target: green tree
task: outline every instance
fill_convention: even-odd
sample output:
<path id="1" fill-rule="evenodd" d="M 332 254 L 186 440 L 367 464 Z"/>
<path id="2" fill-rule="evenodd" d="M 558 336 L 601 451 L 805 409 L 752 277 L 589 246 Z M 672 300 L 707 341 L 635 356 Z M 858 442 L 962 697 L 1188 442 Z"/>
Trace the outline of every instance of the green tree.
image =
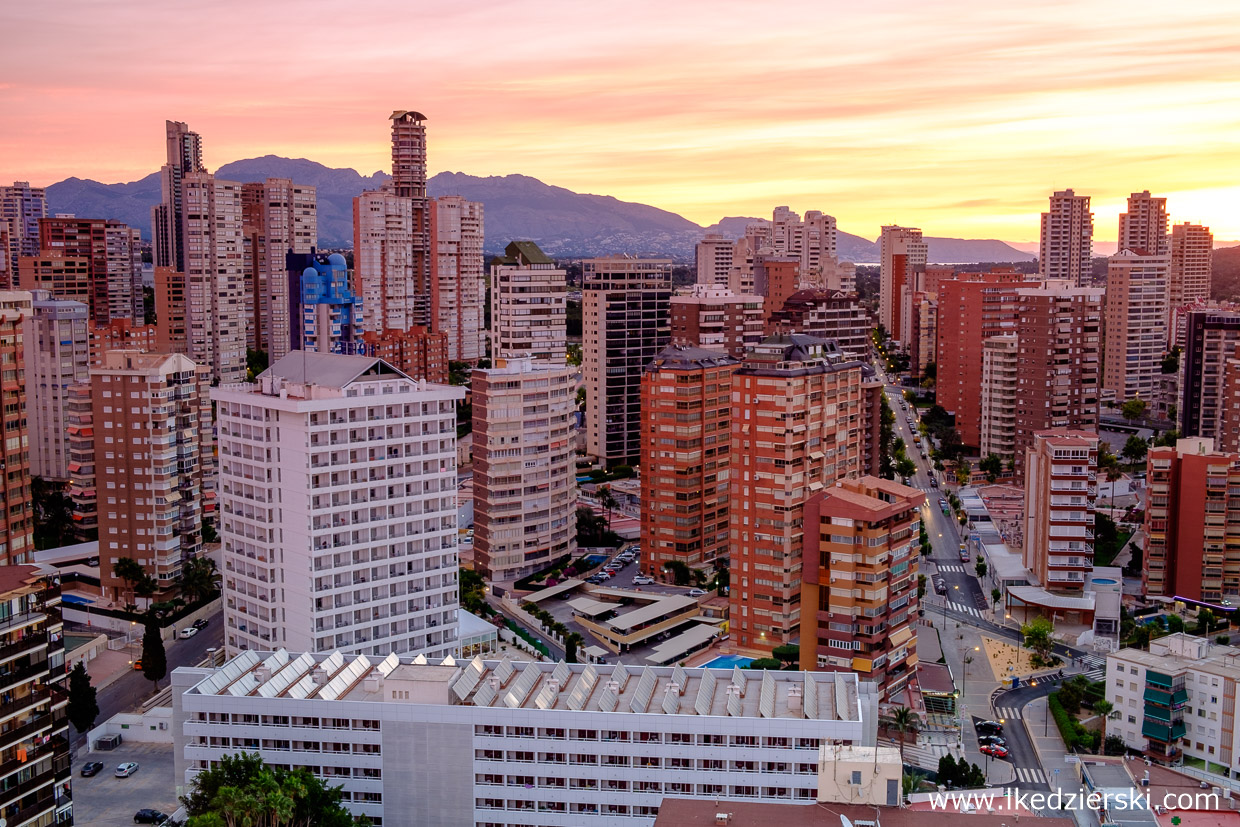
<path id="1" fill-rule="evenodd" d="M 191 559 L 183 563 L 178 580 L 180 591 L 185 600 L 191 604 L 208 602 L 220 593 L 221 577 L 213 560 L 206 556 Z"/>
<path id="2" fill-rule="evenodd" d="M 896 471 L 899 476 L 903 478 L 911 478 L 917 471 L 917 467 L 916 462 L 906 456 L 902 456 L 896 463 Z"/>
<path id="3" fill-rule="evenodd" d="M 676 585 L 687 586 L 691 582 L 692 576 L 692 571 L 688 565 L 680 560 L 669 560 L 664 565 L 664 570 L 672 574 L 673 581 Z"/>
<path id="4" fill-rule="evenodd" d="M 1122 737 L 1114 735 L 1108 735 L 1104 742 L 1104 754 L 1108 756 L 1121 756 L 1127 754 L 1127 747 L 1126 743 Z"/>
<path id="5" fill-rule="evenodd" d="M 992 602 L 996 610 L 997 612 L 1002 599 L 1002 591 L 997 587 L 993 587 L 991 593 Z"/>
<path id="6" fill-rule="evenodd" d="M 1161 366 L 1161 373 L 1167 375 L 1176 373 L 1179 368 L 1181 351 L 1180 347 L 1176 346 L 1162 359 Z"/>
<path id="7" fill-rule="evenodd" d="M 64 494 L 63 485 L 49 483 L 40 477 L 31 477 L 31 495 L 35 521 L 34 536 L 36 549 L 55 548 L 64 545 L 72 522 L 72 501 Z"/>
<path id="8" fill-rule="evenodd" d="M 745 668 L 755 670 L 771 670 L 775 671 L 782 670 L 783 665 L 778 659 L 772 658 L 760 658 L 753 661 Z"/>
<path id="9" fill-rule="evenodd" d="M 600 506 L 604 509 L 606 516 L 607 530 L 611 531 L 612 513 L 613 510 L 618 504 L 610 490 L 611 487 L 599 486 L 597 496 Z"/>
<path id="10" fill-rule="evenodd" d="M 1129 461 L 1130 468 L 1134 468 L 1140 462 L 1144 461 L 1148 450 L 1148 444 L 1146 440 L 1135 434 L 1128 437 L 1121 451 L 1121 455 Z"/>
<path id="11" fill-rule="evenodd" d="M 1105 743 L 1106 735 L 1107 721 L 1114 709 L 1114 705 L 1109 701 L 1102 699 L 1093 702 L 1093 709 L 1095 713 L 1101 717 L 1101 741 Z"/>
<path id="12" fill-rule="evenodd" d="M 976 573 L 979 578 L 985 578 L 988 568 L 984 560 L 978 559 L 975 565 L 975 569 Z"/>
<path id="13" fill-rule="evenodd" d="M 799 663 L 800 653 L 799 645 L 794 644 L 784 644 L 774 648 L 772 652 L 773 656 L 782 662 L 786 667 Z"/>
<path id="14" fill-rule="evenodd" d="M 715 587 L 717 595 L 724 596 L 729 593 L 730 583 L 730 569 L 726 566 L 721 566 L 716 570 L 715 579 Z"/>
<path id="15" fill-rule="evenodd" d="M 922 726 L 922 722 L 918 714 L 907 707 L 899 707 L 892 710 L 887 714 L 880 717 L 880 725 L 889 730 L 893 729 L 899 733 L 899 745 L 901 762 L 903 764 L 905 739 L 906 733 L 912 732 L 915 739 Z"/>
<path id="16" fill-rule="evenodd" d="M 1169 632 L 1174 634 L 1183 632 L 1185 628 L 1185 624 L 1182 618 L 1178 615 L 1172 615 L 1166 616 L 1167 624 L 1167 628 Z"/>
<path id="17" fill-rule="evenodd" d="M 154 579 L 147 574 L 143 566 L 130 557 L 120 557 L 113 566 L 113 575 L 126 583 L 129 598 L 126 602 L 132 605 L 134 597 L 151 597 L 158 590 L 158 585 Z"/>
<path id="18" fill-rule="evenodd" d="M 246 349 L 247 381 L 251 381 L 269 367 L 269 356 L 268 352 L 261 350 Z"/>
<path id="19" fill-rule="evenodd" d="M 565 661 L 569 663 L 577 663 L 577 653 L 580 646 L 583 642 L 583 637 L 578 633 L 574 632 L 565 637 Z"/>
<path id="20" fill-rule="evenodd" d="M 955 473 L 956 479 L 959 486 L 964 486 L 968 485 L 971 479 L 972 469 L 970 463 L 965 460 L 961 460 L 957 465 Z"/>
<path id="21" fill-rule="evenodd" d="M 234 756 L 223 755 L 218 764 L 195 775 L 186 794 L 181 799 L 189 817 L 186 827 L 352 827 L 356 821 L 343 804 L 342 787 L 330 787 L 303 768 L 292 770 L 279 767 L 267 767 L 257 753 L 239 753 Z"/>
<path id="22" fill-rule="evenodd" d="M 213 544 L 219 542 L 219 536 L 214 524 L 212 521 L 204 519 L 201 523 L 202 535 L 203 542 L 206 544 Z"/>
<path id="23" fill-rule="evenodd" d="M 69 676 L 69 694 L 67 710 L 67 717 L 79 733 L 87 732 L 94 724 L 100 712 L 97 700 L 97 690 L 92 686 L 83 661 L 79 661 L 74 667 Z"/>
<path id="24" fill-rule="evenodd" d="M 924 597 L 927 591 L 927 577 L 923 574 L 918 574 L 918 597 L 919 601 Z"/>
<path id="25" fill-rule="evenodd" d="M 1125 401 L 1121 407 L 1121 414 L 1123 418 L 1131 422 L 1142 418 L 1145 414 L 1147 407 L 1147 402 L 1139 398 L 1135 398 Z"/>
<path id="26" fill-rule="evenodd" d="M 1219 625 L 1214 613 L 1209 609 L 1203 608 L 1197 613 L 1197 620 L 1195 632 L 1200 635 L 1208 635 L 1212 629 Z"/>
<path id="27" fill-rule="evenodd" d="M 993 484 L 1003 471 L 1003 463 L 1000 456 L 992 452 L 982 459 L 979 465 L 980 470 L 985 473 L 988 481 Z"/>
<path id="28" fill-rule="evenodd" d="M 142 669 L 143 675 L 154 683 L 157 689 L 159 683 L 167 674 L 167 662 L 165 649 L 160 633 L 160 627 L 157 619 L 148 612 L 148 616 L 144 626 L 144 632 L 142 644 Z"/>
<path id="29" fill-rule="evenodd" d="M 572 343 L 567 345 L 566 361 L 569 366 L 581 366 L 583 362 L 583 356 L 581 344 Z"/>
<path id="30" fill-rule="evenodd" d="M 1054 627 L 1050 620 L 1044 617 L 1038 617 L 1021 627 L 1021 631 L 1024 647 L 1030 649 L 1039 657 L 1043 664 L 1050 665 L 1054 645 L 1052 636 Z"/>

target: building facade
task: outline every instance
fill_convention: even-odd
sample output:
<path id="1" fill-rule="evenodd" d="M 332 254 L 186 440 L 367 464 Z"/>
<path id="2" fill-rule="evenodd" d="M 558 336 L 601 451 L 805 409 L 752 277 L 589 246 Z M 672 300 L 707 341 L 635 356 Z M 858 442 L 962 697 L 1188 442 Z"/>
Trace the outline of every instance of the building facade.
<path id="1" fill-rule="evenodd" d="M 153 262 L 155 266 L 168 268 L 181 273 L 186 273 L 184 246 L 186 237 L 183 206 L 183 179 L 186 174 L 207 172 L 202 160 L 202 140 L 199 134 L 190 130 L 185 122 L 166 121 L 165 142 L 166 162 L 160 171 L 161 203 L 151 208 Z"/>
<path id="2" fill-rule="evenodd" d="M 1186 345 L 1181 360 L 1183 372 L 1183 394 L 1180 407 L 1181 430 L 1184 435 L 1210 438 L 1220 445 L 1236 438 L 1227 428 L 1227 414 L 1233 409 L 1234 400 L 1228 393 L 1229 363 L 1240 346 L 1240 312 L 1204 311 L 1188 312 L 1186 319 Z"/>
<path id="3" fill-rule="evenodd" d="M 729 557 L 729 498 L 732 376 L 741 363 L 726 352 L 672 343 L 646 367 L 642 379 L 642 403 L 641 464 L 644 485 L 641 503 L 642 571 L 653 576 L 661 575 L 667 562 L 676 561 L 699 568 Z"/>
<path id="4" fill-rule="evenodd" d="M 10 186 L 0 186 L 0 228 L 7 230 L 8 244 L 6 255 L 11 268 L 21 256 L 35 256 L 39 254 L 39 221 L 47 216 L 45 188 L 31 187 L 29 182 L 16 181 Z"/>
<path id="5" fill-rule="evenodd" d="M 114 567 L 120 558 L 132 558 L 166 591 L 173 587 L 185 562 L 199 555 L 202 548 L 202 524 L 206 495 L 205 478 L 212 473 L 212 417 L 208 391 L 211 380 L 210 370 L 181 355 L 118 350 L 104 353 L 103 364 L 90 370 L 97 501 L 101 587 L 106 597 L 121 603 L 136 603 L 132 583 L 118 576 Z"/>
<path id="6" fill-rule="evenodd" d="M 733 376 L 731 466 L 729 471 L 731 570 L 729 617 L 732 637 L 744 650 L 766 652 L 791 640 L 801 626 L 803 506 L 810 497 L 839 480 L 860 476 L 864 455 L 866 413 L 861 406 L 864 398 L 862 363 L 846 360 L 833 343 L 794 333 L 769 337 L 752 351 Z"/>
<path id="7" fill-rule="evenodd" d="M 475 369 L 472 374 L 474 509 L 474 565 L 489 582 L 518 580 L 576 553 L 576 517 L 577 497 L 575 457 L 576 370 L 564 364 L 524 359 L 500 360 L 494 369 Z"/>
<path id="8" fill-rule="evenodd" d="M 25 375 L 31 475 L 50 481 L 63 482 L 69 480 L 69 436 L 67 418 L 68 388 L 89 381 L 88 307 L 83 303 L 53 300 L 42 293 L 33 296 L 31 313 L 22 320 L 25 355 Z"/>
<path id="9" fill-rule="evenodd" d="M 903 690 L 917 671 L 916 637 L 920 512 L 925 497 L 922 491 L 876 477 L 864 476 L 857 479 L 842 480 L 812 496 L 805 505 L 801 631 L 801 669 L 852 672 L 875 684 L 881 701 L 888 702 Z"/>
<path id="10" fill-rule="evenodd" d="M 413 379 L 422 380 L 437 384 L 449 384 L 448 338 L 446 333 L 435 333 L 422 326 L 416 326 L 407 331 L 386 330 L 379 335 L 368 331 L 363 336 L 364 354 L 382 359 Z"/>
<path id="11" fill-rule="evenodd" d="M 1209 300 L 1212 272 L 1213 236 L 1209 228 L 1198 224 L 1183 223 L 1173 225 L 1170 238 L 1170 251 L 1171 259 L 1168 282 L 1168 306 L 1173 309 Z"/>
<path id="12" fill-rule="evenodd" d="M 891 339 L 903 342 L 903 332 L 900 328 L 899 299 L 905 286 L 913 283 L 914 274 L 927 265 L 928 247 L 924 240 L 920 229 L 886 225 L 881 228 L 880 246 L 879 324 L 883 326 Z"/>
<path id="13" fill-rule="evenodd" d="M 1018 371 L 1019 337 L 1015 332 L 988 337 L 983 343 L 981 392 L 980 455 L 985 457 L 993 453 L 1006 460 L 1015 459 L 1016 413 L 1018 401 Z"/>
<path id="14" fill-rule="evenodd" d="M 244 256 L 245 252 L 242 229 L 242 184 L 218 179 L 205 172 L 185 173 L 181 180 L 183 222 L 185 237 L 183 248 L 185 283 L 185 326 L 188 338 L 188 356 L 197 364 L 210 366 L 214 381 L 235 382 L 245 378 L 247 329 Z"/>
<path id="15" fill-rule="evenodd" d="M 88 379 L 87 383 L 71 386 L 66 389 L 66 419 L 69 483 L 65 492 L 70 500 L 72 527 L 73 537 L 81 543 L 98 539 L 98 495 L 95 465 L 95 442 L 93 412 L 92 389 Z"/>
<path id="16" fill-rule="evenodd" d="M 1050 198 L 1048 212 L 1041 214 L 1039 257 L 1039 274 L 1043 280 L 1066 280 L 1077 286 L 1085 286 L 1092 283 L 1092 248 L 1093 214 L 1090 209 L 1090 196 L 1077 196 L 1072 189 L 1054 192 Z"/>
<path id="17" fill-rule="evenodd" d="M 1125 248 L 1108 260 L 1104 312 L 1105 340 L 1102 387 L 1121 402 L 1140 397 L 1148 400 L 1154 396 L 1168 337 L 1167 277 L 1170 261 L 1169 254 L 1143 256 Z"/>
<path id="18" fill-rule="evenodd" d="M 615 256 L 583 260 L 583 374 L 587 393 L 586 426 L 586 452 L 611 466 L 636 463 L 640 455 L 641 407 L 641 377 L 643 369 L 670 341 L 671 260 Z"/>
<path id="19" fill-rule="evenodd" d="M 696 244 L 695 251 L 696 284 L 727 288 L 729 281 L 729 272 L 733 265 L 734 242 L 719 233 L 708 233 Z"/>
<path id="20" fill-rule="evenodd" d="M 346 260 L 342 254 L 290 254 L 286 257 L 287 283 L 286 291 L 292 291 L 296 297 L 295 313 L 290 342 L 292 349 L 328 353 L 356 354 L 363 351 L 364 315 L 361 297 L 351 291 Z"/>
<path id="21" fill-rule="evenodd" d="M 724 287 L 695 284 L 686 291 L 673 294 L 670 301 L 671 342 L 709 350 L 723 350 L 736 359 L 743 358 L 745 351 L 763 339 L 764 298 L 760 296 L 735 294 Z"/>
<path id="22" fill-rule="evenodd" d="M 779 308 L 770 314 L 770 327 L 788 333 L 798 333 L 826 340 L 834 340 L 842 351 L 851 358 L 865 361 L 869 353 L 871 323 L 866 310 L 859 301 L 857 294 L 820 288 L 799 289 L 790 295 Z"/>
<path id="23" fill-rule="evenodd" d="M 502 258 L 498 257 L 491 262 L 491 287 L 492 305 L 491 346 L 492 360 L 528 357 L 559 364 L 566 360 L 567 275 L 531 241 L 514 241 L 509 243 Z"/>
<path id="24" fill-rule="evenodd" d="M 41 256 L 61 256 L 87 260 L 87 301 L 91 319 L 99 324 L 123 318 L 142 323 L 145 311 L 143 290 L 140 231 L 115 220 L 81 219 L 70 216 L 58 216 L 39 220 L 39 244 Z"/>
<path id="25" fill-rule="evenodd" d="M 1146 255 L 1164 255 L 1170 252 L 1168 229 L 1167 199 L 1163 197 L 1155 197 L 1147 190 L 1140 193 L 1132 193 L 1127 200 L 1127 212 L 1119 214 L 1118 250 L 1128 249 Z"/>
<path id="26" fill-rule="evenodd" d="M 31 480 L 25 354 L 24 320 L 33 314 L 31 293 L 23 291 L 0 291 L 0 364 L 7 366 L 0 374 L 0 415 L 5 437 L 0 449 L 0 462 L 5 472 L 0 479 L 0 565 L 15 565 L 30 562 L 34 546 L 33 537 L 34 519 Z"/>
<path id="27" fill-rule="evenodd" d="M 258 382 L 213 388 L 219 422 L 221 525 L 225 644 L 230 652 L 292 646 L 311 651 L 343 650 L 355 653 L 451 653 L 457 641 L 456 406 L 464 391 L 413 380 L 378 358 L 303 352 L 292 352 L 258 377 Z"/>
<path id="28" fill-rule="evenodd" d="M 1084 590 L 1086 576 L 1093 566 L 1094 548 L 1094 503 L 1097 491 L 1098 436 L 1092 432 L 1057 429 L 1035 434 L 1025 457 L 1024 564 L 1037 578 L 1043 587 L 1056 593 L 1081 594 Z"/>
<path id="29" fill-rule="evenodd" d="M 1211 439 L 1191 438 L 1179 440 L 1174 448 L 1156 447 L 1149 450 L 1146 463 L 1148 491 L 1144 525 L 1146 540 L 1142 590 L 1147 597 L 1181 598 L 1221 605 L 1223 601 L 1240 602 L 1240 494 L 1234 493 L 1240 490 L 1240 453 L 1217 451 Z"/>
<path id="30" fill-rule="evenodd" d="M 724 671 L 698 668 L 473 661 L 298 655 L 281 650 L 270 655 L 244 652 L 218 670 L 178 668 L 172 675 L 177 783 L 185 783 L 225 755 L 253 749 L 267 762 L 301 767 L 344 787 L 345 806 L 378 827 L 532 825 L 583 827 L 618 823 L 652 825 L 665 794 L 715 802 L 817 800 L 819 746 L 826 743 L 874 745 L 877 702 L 872 685 L 844 673 Z"/>
<path id="31" fill-rule="evenodd" d="M 484 312 L 486 294 L 482 248 L 484 233 L 483 204 L 466 200 L 459 196 L 443 196 L 430 201 L 430 226 L 435 250 L 431 260 L 431 303 L 432 329 L 447 333 L 449 338 L 449 360 L 475 363 L 486 355 Z"/>
<path id="32" fill-rule="evenodd" d="M 38 565 L 11 565 L 0 567 L 0 611 L 5 619 L 5 629 L 0 638 L 4 659 L 4 711 L 7 726 L 0 735 L 0 810 L 7 824 L 21 827 L 73 823 L 70 738 L 67 704 L 65 653 L 59 578 Z"/>

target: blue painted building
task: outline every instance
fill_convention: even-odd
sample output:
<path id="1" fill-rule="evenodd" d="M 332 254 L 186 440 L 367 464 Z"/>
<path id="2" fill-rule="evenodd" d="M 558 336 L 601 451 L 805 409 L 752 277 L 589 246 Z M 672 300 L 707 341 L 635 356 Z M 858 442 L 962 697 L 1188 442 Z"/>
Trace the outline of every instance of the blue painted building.
<path id="1" fill-rule="evenodd" d="M 345 258 L 339 254 L 304 254 L 288 253 L 286 260 L 289 280 L 290 318 L 296 322 L 291 326 L 290 350 L 300 349 L 317 352 L 353 354 L 360 350 L 362 335 L 362 298 L 352 292 Z"/>

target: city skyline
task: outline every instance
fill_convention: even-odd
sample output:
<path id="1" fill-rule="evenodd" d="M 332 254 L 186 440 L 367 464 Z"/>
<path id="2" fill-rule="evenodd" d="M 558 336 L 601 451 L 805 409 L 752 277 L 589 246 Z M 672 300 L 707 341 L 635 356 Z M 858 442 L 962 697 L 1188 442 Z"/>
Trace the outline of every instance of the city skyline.
<path id="1" fill-rule="evenodd" d="M 1039 7 L 1037 16 L 963 0 L 929 11 L 899 2 L 879 13 L 806 6 L 756 28 L 746 6 L 638 3 L 621 19 L 599 8 L 547 1 L 508 15 L 500 5 L 423 9 L 409 16 L 383 1 L 350 11 L 349 25 L 329 29 L 328 4 L 246 6 L 247 32 L 237 32 L 232 1 L 206 6 L 188 34 L 177 10 L 133 0 L 105 7 L 0 11 L 13 45 L 0 60 L 0 100 L 20 128 L 0 136 L 7 177 L 44 186 L 72 175 L 108 182 L 135 180 L 158 169 L 162 151 L 150 128 L 164 118 L 184 120 L 205 136 L 205 166 L 271 153 L 369 172 L 388 169 L 387 146 L 375 137 L 374 113 L 398 106 L 418 106 L 434 138 L 428 171 L 459 170 L 478 176 L 523 173 L 555 185 L 660 206 L 707 226 L 725 215 L 766 215 L 772 204 L 829 211 L 850 231 L 875 238 L 882 223 L 921 227 L 927 235 L 1033 241 L 1048 193 L 1070 187 L 1093 198 L 1098 241 L 1108 241 L 1127 194 L 1145 189 L 1167 199 L 1172 220 L 1207 224 L 1219 239 L 1240 238 L 1240 219 L 1226 208 L 1240 193 L 1240 168 L 1230 113 L 1240 85 L 1240 60 L 1226 3 L 1197 4 L 1168 19 L 1161 11 L 1100 2 Z M 256 39 L 268 28 L 282 30 L 282 43 L 321 44 L 316 61 L 295 61 Z M 53 42 L 74 60 L 51 60 L 44 46 Z M 79 118 L 92 122 L 91 142 L 80 140 Z"/>

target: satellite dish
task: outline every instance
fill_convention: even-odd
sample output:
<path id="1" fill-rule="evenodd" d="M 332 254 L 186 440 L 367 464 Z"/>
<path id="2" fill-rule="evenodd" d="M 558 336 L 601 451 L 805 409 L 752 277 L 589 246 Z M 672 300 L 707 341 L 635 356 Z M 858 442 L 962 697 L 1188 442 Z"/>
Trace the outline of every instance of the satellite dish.
<path id="1" fill-rule="evenodd" d="M 853 827 L 852 822 L 844 815 L 840 813 L 840 818 L 842 827 Z"/>

